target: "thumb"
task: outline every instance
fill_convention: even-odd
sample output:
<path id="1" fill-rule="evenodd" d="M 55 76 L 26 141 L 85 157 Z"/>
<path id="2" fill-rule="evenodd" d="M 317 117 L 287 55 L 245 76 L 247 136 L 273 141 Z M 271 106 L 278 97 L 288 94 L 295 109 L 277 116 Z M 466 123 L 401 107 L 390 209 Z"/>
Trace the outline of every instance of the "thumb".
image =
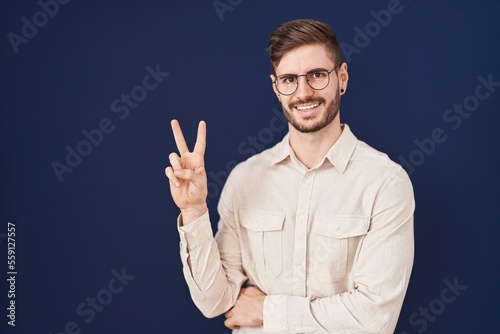
<path id="1" fill-rule="evenodd" d="M 238 329 L 241 327 L 237 325 L 236 325 L 233 320 L 230 319 L 232 318 L 229 318 L 224 321 L 224 325 L 228 328 L 232 330 Z"/>

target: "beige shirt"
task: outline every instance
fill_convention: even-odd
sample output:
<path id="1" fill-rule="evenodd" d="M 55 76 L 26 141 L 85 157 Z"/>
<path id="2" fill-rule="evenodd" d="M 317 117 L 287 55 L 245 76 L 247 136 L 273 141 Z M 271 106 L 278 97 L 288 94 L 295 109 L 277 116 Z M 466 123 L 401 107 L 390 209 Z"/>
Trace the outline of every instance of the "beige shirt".
<path id="1" fill-rule="evenodd" d="M 259 328 L 242 328 L 236 333 L 394 333 L 410 277 L 414 255 L 413 217 L 414 209 L 413 189 L 407 173 L 384 154 L 357 140 L 345 123 L 342 134 L 323 159 L 316 167 L 309 169 L 298 161 L 289 144 L 288 135 L 274 147 L 254 156 L 237 166 L 231 173 L 222 192 L 218 208 L 220 216 L 217 233 L 214 239 L 208 213 L 186 226 L 179 227 L 181 241 L 180 250 L 184 273 L 193 301 L 206 317 L 215 317 L 229 310 L 235 303 L 241 286 L 245 284 L 257 286 L 267 295 L 264 304 L 264 326 Z M 187 262 L 188 256 L 191 262 L 191 270 Z"/>

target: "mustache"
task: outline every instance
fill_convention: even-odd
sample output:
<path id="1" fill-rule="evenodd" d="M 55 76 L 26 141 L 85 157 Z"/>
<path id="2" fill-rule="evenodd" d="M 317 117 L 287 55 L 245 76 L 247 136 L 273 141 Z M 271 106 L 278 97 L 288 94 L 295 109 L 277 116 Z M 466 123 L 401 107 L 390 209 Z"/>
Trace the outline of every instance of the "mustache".
<path id="1" fill-rule="evenodd" d="M 317 103 L 319 104 L 322 103 L 326 104 L 326 100 L 322 98 L 309 98 L 311 99 L 302 100 L 298 100 L 289 104 L 289 108 L 291 109 L 296 107 L 296 106 L 304 104 Z"/>

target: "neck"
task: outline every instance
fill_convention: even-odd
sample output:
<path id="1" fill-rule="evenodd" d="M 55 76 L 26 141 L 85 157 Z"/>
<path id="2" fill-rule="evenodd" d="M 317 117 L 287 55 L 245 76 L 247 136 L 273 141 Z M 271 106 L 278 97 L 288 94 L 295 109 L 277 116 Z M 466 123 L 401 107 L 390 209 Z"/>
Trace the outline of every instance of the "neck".
<path id="1" fill-rule="evenodd" d="M 298 160 L 308 168 L 312 168 L 318 164 L 323 159 L 326 154 L 339 138 L 342 132 L 342 129 L 340 124 L 339 115 L 326 127 L 316 132 L 310 133 L 302 133 L 289 124 L 289 136 L 290 144 Z"/>

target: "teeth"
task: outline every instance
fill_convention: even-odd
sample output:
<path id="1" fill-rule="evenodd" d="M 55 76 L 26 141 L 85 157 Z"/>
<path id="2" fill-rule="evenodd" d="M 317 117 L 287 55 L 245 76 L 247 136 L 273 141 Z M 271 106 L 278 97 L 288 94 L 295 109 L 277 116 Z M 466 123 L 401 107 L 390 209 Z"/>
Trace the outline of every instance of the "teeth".
<path id="1" fill-rule="evenodd" d="M 296 108 L 301 111 L 304 110 L 309 110 L 317 107 L 320 104 L 313 104 L 315 105 L 301 106 Z"/>

